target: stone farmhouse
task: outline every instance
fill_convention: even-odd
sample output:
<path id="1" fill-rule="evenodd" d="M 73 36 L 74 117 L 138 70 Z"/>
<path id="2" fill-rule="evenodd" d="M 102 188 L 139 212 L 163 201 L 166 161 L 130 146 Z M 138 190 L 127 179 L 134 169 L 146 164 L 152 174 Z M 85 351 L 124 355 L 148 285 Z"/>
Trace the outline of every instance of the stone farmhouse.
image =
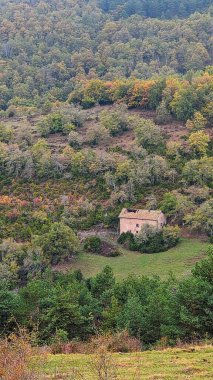
<path id="1" fill-rule="evenodd" d="M 166 218 L 164 214 L 160 211 L 158 210 L 151 210 L 133 209 L 129 209 L 123 208 L 119 216 L 120 222 L 120 234 L 122 233 L 131 232 L 135 235 L 140 232 L 142 226 L 146 224 L 150 225 L 159 229 L 161 229 L 166 223 Z"/>

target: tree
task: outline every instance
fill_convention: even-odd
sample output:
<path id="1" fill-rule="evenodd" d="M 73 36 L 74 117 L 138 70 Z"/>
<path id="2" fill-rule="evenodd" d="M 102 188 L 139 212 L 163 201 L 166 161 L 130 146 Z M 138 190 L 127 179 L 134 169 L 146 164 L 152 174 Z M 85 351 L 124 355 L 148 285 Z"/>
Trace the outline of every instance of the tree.
<path id="1" fill-rule="evenodd" d="M 209 282 L 212 286 L 213 284 L 213 249 L 210 245 L 207 251 L 208 257 L 204 259 L 197 263 L 196 263 L 195 267 L 192 271 L 192 273 L 193 277 L 197 278 L 201 278 L 199 279 Z"/>
<path id="2" fill-rule="evenodd" d="M 115 284 L 115 280 L 113 272 L 110 266 L 106 266 L 102 271 L 101 273 L 97 274 L 94 278 L 90 279 L 89 285 L 90 285 L 92 295 L 96 298 L 100 298 L 103 297 L 104 293 L 110 290 L 114 285 Z"/>
<path id="3" fill-rule="evenodd" d="M 50 134 L 58 133 L 59 132 L 63 132 L 65 123 L 62 115 L 57 113 L 52 113 L 44 118 L 44 119 L 39 125 L 39 129 L 42 137 L 45 137 L 49 135 Z"/>
<path id="4" fill-rule="evenodd" d="M 0 141 L 5 143 L 9 143 L 11 140 L 13 136 L 12 130 L 11 128 L 4 125 L 0 124 Z"/>
<path id="5" fill-rule="evenodd" d="M 90 145 L 98 145 L 102 143 L 102 144 L 106 144 L 109 142 L 110 138 L 109 129 L 108 129 L 101 125 L 96 125 L 92 126 L 87 130 L 86 139 Z"/>
<path id="6" fill-rule="evenodd" d="M 193 115 L 196 109 L 197 99 L 197 94 L 195 90 L 192 86 L 188 85 L 189 86 L 181 88 L 175 92 L 174 97 L 171 103 L 170 103 L 172 110 L 176 116 L 178 120 L 185 120 L 190 119 Z"/>
<path id="7" fill-rule="evenodd" d="M 205 156 L 207 152 L 208 146 L 210 140 L 208 134 L 202 131 L 198 131 L 193 133 L 189 136 L 189 144 L 192 149 L 195 153 L 196 155 L 201 156 Z"/>
<path id="8" fill-rule="evenodd" d="M 140 337 L 142 332 L 144 328 L 143 321 L 143 310 L 139 297 L 136 295 L 131 296 L 130 294 L 127 301 L 122 310 L 118 316 L 118 327 L 123 329 L 124 330 L 126 329 L 132 335 L 137 336 L 135 337 Z"/>
<path id="9" fill-rule="evenodd" d="M 104 128 L 108 129 L 111 136 L 115 136 L 121 134 L 129 129 L 128 117 L 126 112 L 126 108 L 124 104 L 121 106 L 117 107 L 109 113 L 108 111 L 102 111 L 100 115 L 100 120 L 102 128 Z"/>
<path id="10" fill-rule="evenodd" d="M 167 179 L 169 178 L 169 166 L 167 161 L 162 157 L 158 155 L 149 155 L 143 160 L 139 160 L 136 166 L 132 171 L 131 174 L 131 178 L 134 184 L 135 183 L 137 186 L 146 185 L 144 186 L 153 185 L 151 186 L 162 183 Z"/>
<path id="11" fill-rule="evenodd" d="M 183 168 L 183 177 L 187 183 L 191 185 L 195 184 L 204 185 L 211 185 L 213 182 L 213 157 L 208 157 L 204 156 L 199 160 L 191 160 L 187 162 Z"/>
<path id="12" fill-rule="evenodd" d="M 199 231 L 201 231 L 207 233 L 211 238 L 213 235 L 213 202 L 212 200 L 208 200 L 200 205 L 200 207 L 195 210 L 193 214 L 188 214 L 186 217 L 186 222 L 190 225 L 192 229 Z"/>
<path id="13" fill-rule="evenodd" d="M 159 127 L 154 124 L 151 120 L 144 119 L 140 119 L 135 129 L 136 139 L 137 137 L 138 144 L 143 146 L 148 152 L 149 153 L 159 153 L 163 151 L 165 146 L 164 140 L 162 136 L 162 133 Z"/>
<path id="14" fill-rule="evenodd" d="M 11 331 L 11 328 L 15 326 L 14 325 L 15 320 L 12 319 L 17 316 L 18 316 L 18 311 L 20 304 L 20 299 L 19 295 L 8 289 L 5 283 L 1 281 L 0 288 L 0 323 L 2 331 L 2 333 L 4 328 L 4 334 L 6 334 Z"/>
<path id="15" fill-rule="evenodd" d="M 182 338 L 186 340 L 199 339 L 200 337 L 208 334 L 210 337 L 212 334 L 212 323 L 213 319 L 212 304 L 212 285 L 205 280 L 194 276 L 189 278 L 180 283 L 177 292 L 177 298 L 179 306 L 179 324 Z"/>
<path id="16" fill-rule="evenodd" d="M 43 250 L 45 256 L 50 263 L 55 265 L 59 262 L 69 258 L 70 256 L 75 255 L 78 251 L 79 245 L 79 241 L 72 229 L 65 225 L 59 222 L 52 223 L 52 225 L 48 233 L 42 235 L 39 237 L 35 238 L 35 243 L 41 246 Z"/>
<path id="17" fill-rule="evenodd" d="M 172 117 L 171 114 L 167 108 L 165 100 L 164 102 L 163 100 L 157 108 L 156 113 L 156 117 L 155 119 L 156 123 L 161 124 L 166 124 L 170 122 L 171 122 Z"/>
<path id="18" fill-rule="evenodd" d="M 203 44 L 199 42 L 200 43 L 195 43 L 191 42 L 187 48 L 187 50 L 185 56 L 185 62 L 184 67 L 185 65 L 186 70 L 201 70 L 205 68 L 205 67 L 208 63 L 210 59 L 208 52 Z"/>
<path id="19" fill-rule="evenodd" d="M 207 126 L 212 127 L 213 123 L 213 101 L 209 101 L 211 102 L 207 102 L 207 104 L 202 108 L 202 112 L 204 116 L 207 121 Z"/>
<path id="20" fill-rule="evenodd" d="M 163 195 L 163 198 L 159 205 L 161 210 L 164 213 L 168 216 L 173 215 L 176 210 L 177 204 L 178 204 L 176 196 L 172 193 L 168 192 Z"/>
<path id="21" fill-rule="evenodd" d="M 194 116 L 192 120 L 187 120 L 186 125 L 186 127 L 190 130 L 195 130 L 195 131 L 204 129 L 207 123 L 207 119 L 199 112 L 195 112 Z"/>

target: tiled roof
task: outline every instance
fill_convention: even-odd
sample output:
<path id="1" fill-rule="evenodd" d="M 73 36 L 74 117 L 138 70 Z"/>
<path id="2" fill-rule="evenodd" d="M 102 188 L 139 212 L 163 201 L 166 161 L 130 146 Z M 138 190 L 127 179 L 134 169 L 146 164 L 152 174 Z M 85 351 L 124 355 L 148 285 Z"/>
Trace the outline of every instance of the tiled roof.
<path id="1" fill-rule="evenodd" d="M 158 220 L 158 219 L 162 213 L 161 211 L 157 210 L 151 210 L 133 209 L 129 209 L 123 208 L 119 216 L 119 218 L 135 219 L 148 220 Z"/>

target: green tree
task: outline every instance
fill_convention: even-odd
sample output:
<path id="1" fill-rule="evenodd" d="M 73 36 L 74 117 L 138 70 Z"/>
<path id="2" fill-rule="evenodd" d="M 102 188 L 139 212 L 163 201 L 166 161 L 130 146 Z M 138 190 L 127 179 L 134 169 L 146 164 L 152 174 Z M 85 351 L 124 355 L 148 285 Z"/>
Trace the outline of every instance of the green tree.
<path id="1" fill-rule="evenodd" d="M 207 251 L 208 257 L 200 261 L 201 262 L 196 263 L 195 267 L 192 271 L 193 277 L 198 278 L 200 279 L 209 282 L 213 287 L 213 247 L 211 246 L 210 245 Z"/>
<path id="2" fill-rule="evenodd" d="M 105 292 L 109 290 L 113 287 L 115 283 L 115 279 L 113 273 L 113 272 L 110 266 L 106 266 L 99 275 L 98 273 L 94 278 L 90 279 L 90 282 L 91 292 L 94 297 L 99 298 L 102 296 L 103 296 L 104 292 Z"/>
<path id="3" fill-rule="evenodd" d="M 156 116 L 155 120 L 157 124 L 161 124 L 163 125 L 168 123 L 171 122 L 172 117 L 171 114 L 167 108 L 165 100 L 164 102 L 163 100 L 157 108 L 156 112 Z"/>
<path id="4" fill-rule="evenodd" d="M 66 259 L 73 255 L 75 255 L 78 251 L 79 245 L 79 241 L 72 229 L 62 223 L 56 222 L 52 224 L 51 229 L 47 233 L 40 236 L 35 239 L 35 243 L 41 246 L 43 250 L 44 255 L 51 264 L 56 264 L 61 261 Z"/>
<path id="5" fill-rule="evenodd" d="M 163 198 L 159 205 L 161 210 L 168 216 L 173 215 L 176 210 L 176 208 L 178 203 L 176 198 L 174 194 L 172 193 L 165 193 L 163 196 Z"/>
<path id="6" fill-rule="evenodd" d="M 195 90 L 192 86 L 189 85 L 185 88 L 180 88 L 180 90 L 175 92 L 174 97 L 171 103 L 170 103 L 172 110 L 176 116 L 178 120 L 187 120 L 191 118 L 193 116 L 196 109 L 197 99 L 197 94 Z"/>
<path id="7" fill-rule="evenodd" d="M 183 177 L 188 184 L 211 185 L 213 182 L 213 158 L 211 157 L 204 157 L 199 160 L 194 160 L 188 161 L 185 165 L 183 169 Z"/>
<path id="8" fill-rule="evenodd" d="M 194 212 L 187 215 L 186 216 L 186 222 L 190 225 L 192 229 L 199 231 L 205 232 L 206 233 L 210 236 L 212 237 L 213 235 L 213 200 L 207 200 L 207 201 L 201 204 Z"/>
<path id="9" fill-rule="evenodd" d="M 164 150 L 165 144 L 161 129 L 153 123 L 153 121 L 145 119 L 140 119 L 135 129 L 135 132 L 138 143 L 140 145 L 148 151 L 148 153 L 160 153 Z"/>
<path id="10" fill-rule="evenodd" d="M 18 317 L 18 312 L 20 305 L 20 299 L 18 295 L 12 291 L 8 289 L 6 284 L 2 281 L 0 284 L 0 318 L 1 334 L 6 334 L 12 331 L 12 328 L 14 328 L 15 320 L 16 317 Z"/>

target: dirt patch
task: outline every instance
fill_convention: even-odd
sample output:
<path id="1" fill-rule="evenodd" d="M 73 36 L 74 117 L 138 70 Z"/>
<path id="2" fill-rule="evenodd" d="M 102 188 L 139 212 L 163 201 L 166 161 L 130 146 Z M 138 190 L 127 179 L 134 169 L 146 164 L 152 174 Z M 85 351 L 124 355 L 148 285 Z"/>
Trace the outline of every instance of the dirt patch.
<path id="1" fill-rule="evenodd" d="M 207 235 L 200 233 L 196 231 L 193 231 L 189 229 L 186 227 L 181 227 L 181 237 L 191 239 L 198 239 L 204 241 L 204 242 L 208 240 L 208 239 Z"/>
<path id="2" fill-rule="evenodd" d="M 57 133 L 49 136 L 48 137 L 46 140 L 48 144 L 48 145 L 53 153 L 59 153 L 66 147 L 68 143 L 67 138 L 67 136 L 64 136 L 59 133 Z"/>

